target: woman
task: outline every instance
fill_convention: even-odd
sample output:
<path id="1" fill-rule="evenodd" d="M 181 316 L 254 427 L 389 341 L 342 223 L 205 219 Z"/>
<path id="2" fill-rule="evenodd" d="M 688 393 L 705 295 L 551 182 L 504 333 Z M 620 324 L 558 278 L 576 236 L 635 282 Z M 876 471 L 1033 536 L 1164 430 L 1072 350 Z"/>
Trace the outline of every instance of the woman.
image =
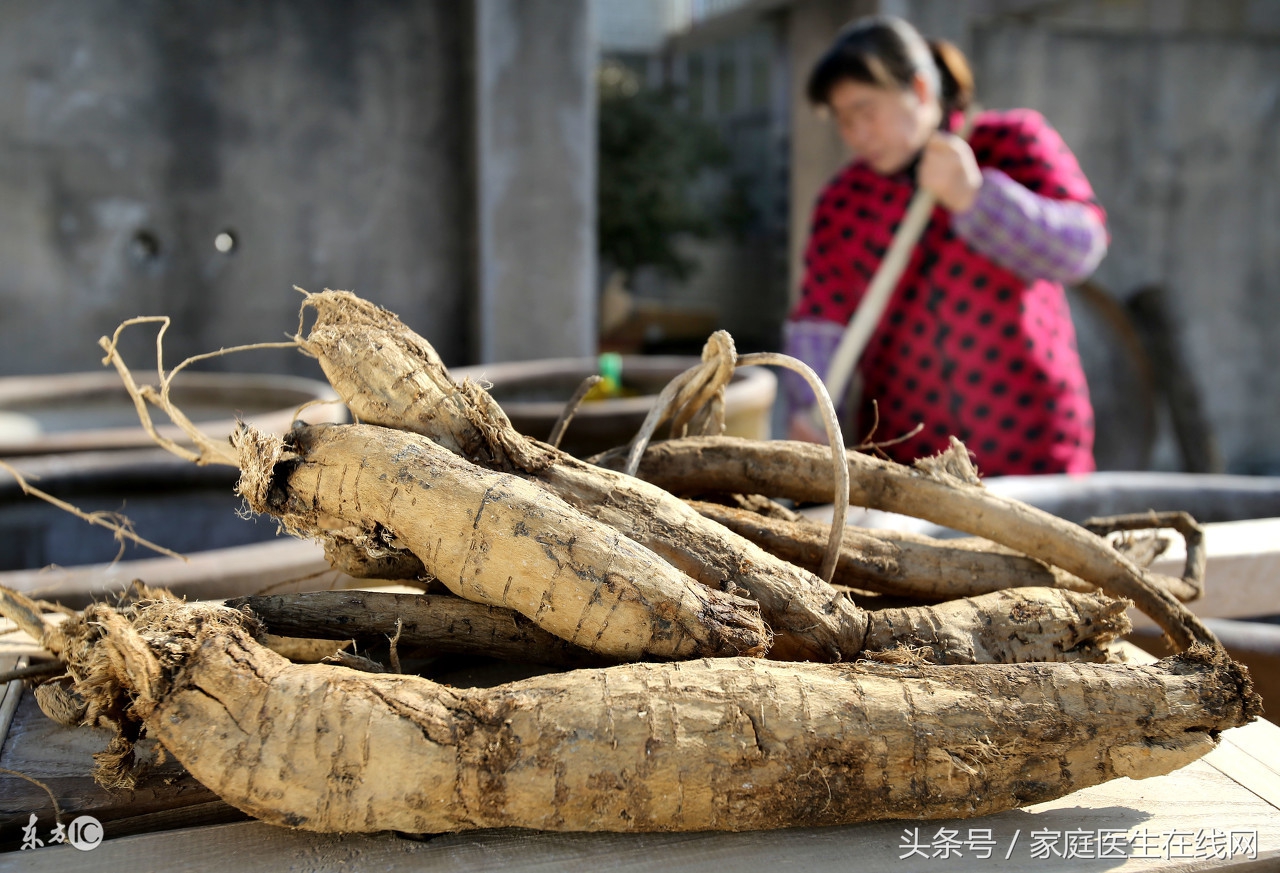
<path id="1" fill-rule="evenodd" d="M 809 101 L 828 110 L 854 160 L 825 187 L 814 210 L 802 295 L 786 326 L 786 348 L 824 376 L 844 327 L 856 309 L 918 185 L 935 196 L 938 205 L 860 361 L 861 401 L 854 435 L 887 442 L 923 427 L 914 435 L 883 450 L 905 463 L 945 448 L 952 434 L 967 444 L 982 475 L 1093 471 L 1093 416 L 1062 283 L 1079 282 L 1093 271 L 1108 246 L 1104 214 L 1071 152 L 1038 113 L 1025 110 L 977 114 L 967 140 L 959 135 L 972 94 L 972 77 L 960 52 L 946 43 L 927 44 L 905 20 L 877 17 L 858 20 L 844 29 L 813 70 L 807 86 Z M 810 419 L 813 396 L 802 383 L 787 377 L 790 438 L 826 441 Z"/>

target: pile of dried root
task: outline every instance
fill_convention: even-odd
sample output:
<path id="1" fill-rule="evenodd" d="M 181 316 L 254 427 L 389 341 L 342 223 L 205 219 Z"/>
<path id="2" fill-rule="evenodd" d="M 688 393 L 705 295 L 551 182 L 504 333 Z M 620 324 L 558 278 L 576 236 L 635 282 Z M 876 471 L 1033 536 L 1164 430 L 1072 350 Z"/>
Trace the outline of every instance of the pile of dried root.
<path id="1" fill-rule="evenodd" d="M 702 363 L 672 383 L 634 444 L 587 463 L 518 433 L 481 385 L 454 382 L 431 346 L 391 314 L 346 292 L 307 295 L 295 345 L 318 361 L 359 424 L 297 426 L 283 438 L 243 428 L 227 446 L 202 435 L 168 399 L 172 372 L 159 363 L 157 385 L 139 385 L 116 351 L 117 336 L 102 343 L 150 427 L 149 403 L 189 432 L 196 450 L 156 439 L 195 462 L 235 464 L 248 507 L 273 516 L 292 534 L 322 539 L 333 565 L 359 576 L 410 581 L 428 593 L 326 592 L 191 605 L 143 588 L 129 605 L 95 605 L 57 624 L 21 595 L 0 591 L 0 610 L 38 638 L 67 668 L 42 696 L 65 722 L 110 725 L 118 738 L 98 762 L 104 782 L 129 779 L 133 742 L 145 731 L 226 801 L 263 820 L 312 830 L 437 832 L 503 825 L 558 830 L 742 830 L 876 819 L 975 816 L 1049 799 L 1120 776 L 1147 777 L 1179 768 L 1213 748 L 1219 731 L 1248 722 L 1262 711 L 1248 677 L 1180 601 L 1197 596 L 1204 567 L 1194 522 L 1179 517 L 1191 557 L 1182 580 L 1149 574 L 1100 535 L 984 491 L 962 445 L 908 468 L 843 448 L 831 415 L 834 448 L 722 438 L 723 388 L 735 366 L 777 359 L 736 355 L 726 334 L 713 336 Z M 546 674 L 486 689 L 460 689 L 401 672 L 400 649 L 412 648 L 548 665 Z M 773 500 L 828 501 L 835 495 L 838 520 L 845 501 L 933 520 L 975 535 L 952 542 L 816 525 Z M 296 664 L 263 645 L 275 635 L 342 640 L 386 634 L 388 663 Z M 1110 644 L 1127 631 L 1130 603 L 1152 616 L 1183 653 L 1147 667 L 1115 662 Z M 662 415 L 672 419 L 674 439 L 647 446 Z"/>

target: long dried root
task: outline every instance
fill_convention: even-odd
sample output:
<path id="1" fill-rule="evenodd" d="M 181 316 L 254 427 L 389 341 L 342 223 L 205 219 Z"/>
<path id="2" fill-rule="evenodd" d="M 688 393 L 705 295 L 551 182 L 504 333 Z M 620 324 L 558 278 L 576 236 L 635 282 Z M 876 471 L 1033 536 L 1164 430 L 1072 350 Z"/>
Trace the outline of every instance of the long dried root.
<path id="1" fill-rule="evenodd" d="M 547 467 L 557 456 L 556 450 L 518 434 L 493 398 L 475 383 L 454 384 L 434 348 L 390 313 L 348 292 L 326 291 L 322 294 L 305 294 L 296 344 L 304 353 L 316 357 L 330 384 L 361 422 L 405 429 L 404 422 L 418 422 L 416 432 L 428 435 L 441 446 L 476 464 L 505 472 L 531 472 Z M 317 320 L 303 338 L 301 320 L 310 308 L 316 310 Z"/>
<path id="2" fill-rule="evenodd" d="M 1106 645 L 1132 630 L 1125 611 L 1129 603 L 1097 593 L 1077 593 L 1048 588 L 1018 588 L 958 599 L 934 605 L 882 609 L 869 612 L 866 657 L 900 648 L 909 650 L 936 664 L 1008 664 L 1038 661 L 1106 661 L 1109 657 Z"/>
<path id="3" fill-rule="evenodd" d="M 398 831 L 435 833 L 492 827 L 518 827 L 557 831 L 702 831 L 833 825 L 875 819 L 972 817 L 1048 800 L 1118 777 L 1145 778 L 1179 769 L 1214 748 L 1218 732 L 1254 719 L 1261 711 L 1246 671 L 1217 649 L 1202 645 L 1150 666 L 1061 664 L 949 667 L 792 664 L 737 658 L 663 664 L 635 664 L 535 678 L 489 689 L 453 689 L 413 676 L 358 674 L 335 667 L 292 664 L 254 642 L 242 613 L 222 607 L 160 601 L 140 605 L 131 619 L 98 605 L 70 624 L 66 658 L 91 711 L 122 713 L 132 724 L 113 751 L 123 757 L 143 724 L 193 775 L 230 804 L 269 823 L 322 832 Z"/>
<path id="4" fill-rule="evenodd" d="M 1218 643 L 1210 630 L 1168 591 L 1185 589 L 1183 581 L 1146 572 L 1121 555 L 1102 538 L 1076 525 L 1020 502 L 992 494 L 983 489 L 962 446 L 910 467 L 855 452 L 848 452 L 851 475 L 851 504 L 914 516 L 991 540 L 1064 570 L 1114 596 L 1129 599 L 1183 649 L 1195 642 Z M 832 482 L 823 447 L 792 441 L 761 442 L 730 437 L 694 437 L 651 445 L 637 473 L 643 478 L 673 492 L 692 496 L 718 492 L 759 494 L 808 502 L 823 502 Z M 593 460 L 610 467 L 621 462 L 618 449 Z"/>
<path id="5" fill-rule="evenodd" d="M 474 603 L 454 596 L 362 591 L 323 592 L 280 595 L 256 595 L 226 601 L 228 607 L 249 611 L 270 633 L 291 637 L 338 640 L 396 635 L 400 647 L 415 647 L 431 654 L 461 654 L 560 666 L 601 666 L 611 662 L 546 632 L 516 611 Z"/>
<path id="6" fill-rule="evenodd" d="M 834 582 L 853 588 L 927 600 L 948 600 L 1020 587 L 1048 587 L 1083 592 L 1097 588 L 1061 570 L 978 539 L 940 540 L 914 535 L 849 527 L 846 532 Z M 701 501 L 691 501 L 690 505 L 703 515 L 742 535 L 774 555 L 812 571 L 822 559 L 827 541 L 823 524 L 797 515 L 792 519 L 765 517 L 753 511 Z"/>
<path id="7" fill-rule="evenodd" d="M 943 664 L 1020 663 L 1036 661 L 1108 661 L 1106 645 L 1132 629 L 1124 611 L 1128 603 L 1096 594 L 1082 594 L 1038 588 L 1022 588 L 925 607 L 915 606 L 868 611 L 868 635 L 863 657 L 876 659 L 880 653 L 908 649 L 924 662 Z M 340 640 L 398 635 L 400 644 L 434 654 L 469 654 L 520 662 L 576 667 L 605 665 L 611 662 L 543 631 L 519 613 L 450 596 L 355 591 L 241 597 L 226 602 L 229 607 L 248 610 L 270 633 L 284 636 Z"/>
<path id="8" fill-rule="evenodd" d="M 296 426 L 284 440 L 245 428 L 236 435 L 242 474 L 238 489 L 253 510 L 274 515 L 290 530 L 320 536 L 331 519 L 382 531 L 420 558 L 425 569 L 457 595 L 476 602 L 513 609 L 560 638 L 603 655 L 620 658 L 763 654 L 770 641 L 755 602 L 697 584 L 648 550 L 582 514 L 543 489 L 521 479 L 473 466 L 421 436 L 369 425 Z"/>

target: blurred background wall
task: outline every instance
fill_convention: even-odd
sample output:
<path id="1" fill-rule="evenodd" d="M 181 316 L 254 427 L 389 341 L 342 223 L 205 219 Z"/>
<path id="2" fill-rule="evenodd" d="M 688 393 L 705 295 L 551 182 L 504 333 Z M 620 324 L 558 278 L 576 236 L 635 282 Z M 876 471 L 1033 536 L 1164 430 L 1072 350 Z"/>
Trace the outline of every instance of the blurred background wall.
<path id="1" fill-rule="evenodd" d="M 206 0 L 178 4 L 155 0 L 13 0 L 0 5 L 0 375 L 97 369 L 97 338 L 131 315 L 170 314 L 169 362 L 226 345 L 278 339 L 295 324 L 299 295 L 290 287 L 351 289 L 397 312 L 436 345 L 450 364 L 594 350 L 594 46 L 588 0 L 458 0 L 333 2 Z M 283 350 L 211 362 L 210 367 L 316 374 L 314 363 Z M 137 361 L 151 340 L 138 330 L 126 346 Z"/>

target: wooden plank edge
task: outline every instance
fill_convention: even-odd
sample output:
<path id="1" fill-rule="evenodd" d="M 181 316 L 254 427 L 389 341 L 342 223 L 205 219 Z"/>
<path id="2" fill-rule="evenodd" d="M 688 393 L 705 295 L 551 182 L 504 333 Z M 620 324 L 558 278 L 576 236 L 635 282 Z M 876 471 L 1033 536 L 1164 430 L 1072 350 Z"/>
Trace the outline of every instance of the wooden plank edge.
<path id="1" fill-rule="evenodd" d="M 2 754 L 5 743 L 24 689 L 24 682 L 20 679 L 14 679 L 6 684 L 3 697 L 0 701 L 0 754 Z M 27 666 L 29 659 L 27 655 L 12 655 L 8 656 L 0 656 L 0 670 L 6 671 L 17 668 Z"/>
<path id="2" fill-rule="evenodd" d="M 1202 759 L 1208 764 L 1280 811 L 1280 727 L 1266 720 L 1260 719 L 1250 724 L 1223 732 L 1217 747 Z"/>

